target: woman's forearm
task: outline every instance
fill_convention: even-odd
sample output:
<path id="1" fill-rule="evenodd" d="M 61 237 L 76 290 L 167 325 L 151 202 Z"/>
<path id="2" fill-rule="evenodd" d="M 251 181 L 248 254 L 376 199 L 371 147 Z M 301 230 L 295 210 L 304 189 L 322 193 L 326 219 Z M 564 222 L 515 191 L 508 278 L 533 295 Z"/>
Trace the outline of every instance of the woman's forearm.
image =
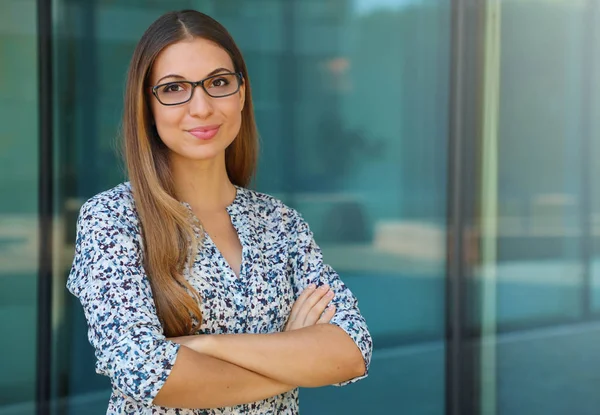
<path id="1" fill-rule="evenodd" d="M 339 327 L 329 324 L 321 324 L 281 333 L 261 334 L 197 335 L 187 346 L 199 352 L 234 364 L 285 384 L 291 384 L 307 387 L 317 387 L 342 382 L 364 374 L 365 367 L 361 352 L 351 338 Z"/>
<path id="2" fill-rule="evenodd" d="M 254 402 L 284 393 L 295 388 L 233 364 L 192 350 L 186 346 L 181 346 L 174 366 L 169 376 L 153 402 L 156 405 L 167 407 L 200 409 L 225 407 Z"/>

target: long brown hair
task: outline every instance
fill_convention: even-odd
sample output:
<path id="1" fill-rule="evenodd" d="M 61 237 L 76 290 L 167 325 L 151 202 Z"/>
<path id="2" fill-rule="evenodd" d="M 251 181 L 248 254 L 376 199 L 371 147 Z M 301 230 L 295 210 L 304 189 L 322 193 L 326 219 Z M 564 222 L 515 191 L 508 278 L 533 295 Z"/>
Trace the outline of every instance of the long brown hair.
<path id="1" fill-rule="evenodd" d="M 171 337 L 191 334 L 200 327 L 202 316 L 198 305 L 199 295 L 184 277 L 184 267 L 191 266 L 200 243 L 195 234 L 188 209 L 176 199 L 168 156 L 168 150 L 158 135 L 150 109 L 149 77 L 153 63 L 160 52 L 168 46 L 182 40 L 198 37 L 212 41 L 228 52 L 233 62 L 235 72 L 242 72 L 245 85 L 245 100 L 239 134 L 226 150 L 225 156 L 227 173 L 232 183 L 239 186 L 247 186 L 254 174 L 258 148 L 257 135 L 247 69 L 241 53 L 228 31 L 219 23 L 205 14 L 191 10 L 166 13 L 149 26 L 137 45 L 130 64 L 127 80 L 123 120 L 124 149 L 128 173 L 141 226 L 144 245 L 144 267 L 150 281 L 157 312 L 166 336 Z"/>

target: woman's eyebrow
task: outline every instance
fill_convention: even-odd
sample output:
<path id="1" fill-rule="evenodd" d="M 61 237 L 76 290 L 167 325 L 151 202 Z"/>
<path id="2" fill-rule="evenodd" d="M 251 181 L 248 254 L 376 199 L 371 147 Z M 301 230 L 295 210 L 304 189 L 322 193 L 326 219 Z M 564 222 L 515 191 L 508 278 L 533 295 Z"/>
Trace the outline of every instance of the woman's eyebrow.
<path id="1" fill-rule="evenodd" d="M 231 70 L 223 67 L 221 67 L 212 71 L 205 76 L 208 77 L 217 74 L 221 72 L 232 72 Z M 156 84 L 158 84 L 163 80 L 170 77 L 180 79 L 185 79 L 183 76 L 175 74 L 170 74 L 165 76 L 164 76 L 157 81 Z"/>
<path id="2" fill-rule="evenodd" d="M 223 72 L 233 72 L 232 70 L 222 67 L 221 67 L 211 71 L 208 75 L 207 73 L 206 77 L 209 77 L 218 73 Z"/>
<path id="3" fill-rule="evenodd" d="M 167 78 L 174 77 L 172 78 L 182 79 L 186 79 L 183 76 L 174 74 L 170 74 L 165 76 L 164 76 L 157 81 L 156 84 L 158 84 L 163 80 Z"/>

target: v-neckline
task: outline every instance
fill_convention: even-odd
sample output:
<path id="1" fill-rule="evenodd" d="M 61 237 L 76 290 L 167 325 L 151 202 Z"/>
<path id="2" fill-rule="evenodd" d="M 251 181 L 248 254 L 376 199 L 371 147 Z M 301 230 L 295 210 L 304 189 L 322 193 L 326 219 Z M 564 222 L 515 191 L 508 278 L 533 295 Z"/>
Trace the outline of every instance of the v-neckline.
<path id="1" fill-rule="evenodd" d="M 205 238 L 212 246 L 216 254 L 220 259 L 220 262 L 222 262 L 230 274 L 234 276 L 238 280 L 242 275 L 244 267 L 244 256 L 245 251 L 243 243 L 239 233 L 235 227 L 232 223 L 236 231 L 239 242 L 241 246 L 241 253 L 239 274 L 235 272 L 235 271 L 229 262 L 222 253 L 208 232 L 205 231 Z"/>
<path id="2" fill-rule="evenodd" d="M 237 280 L 242 276 L 244 271 L 245 255 L 246 250 L 244 242 L 244 237 L 240 229 L 237 224 L 237 212 L 236 208 L 239 203 L 242 196 L 243 188 L 236 185 L 234 185 L 236 189 L 236 193 L 232 202 L 228 205 L 225 208 L 242 249 L 241 251 L 240 266 L 239 274 L 235 272 L 233 268 L 222 253 L 210 235 L 206 230 L 203 230 L 204 239 L 210 243 L 214 249 L 216 255 L 220 258 L 220 262 L 222 262 L 229 273 Z M 199 219 L 194 212 L 190 204 L 183 201 L 181 203 L 187 208 L 194 219 L 201 223 Z M 198 235 L 198 231 L 196 228 L 196 232 Z"/>

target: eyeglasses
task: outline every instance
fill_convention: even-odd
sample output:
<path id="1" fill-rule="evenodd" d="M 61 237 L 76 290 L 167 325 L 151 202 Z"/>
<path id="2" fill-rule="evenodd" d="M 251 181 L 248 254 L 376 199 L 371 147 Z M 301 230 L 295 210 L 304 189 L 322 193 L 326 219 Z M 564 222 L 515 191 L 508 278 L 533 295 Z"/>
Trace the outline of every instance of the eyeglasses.
<path id="1" fill-rule="evenodd" d="M 152 87 L 152 92 L 160 103 L 167 106 L 183 104 L 191 100 L 195 87 L 200 86 L 210 96 L 216 98 L 226 97 L 234 94 L 238 92 L 243 81 L 242 73 L 220 73 L 196 82 L 186 81 L 177 81 L 160 84 Z"/>

